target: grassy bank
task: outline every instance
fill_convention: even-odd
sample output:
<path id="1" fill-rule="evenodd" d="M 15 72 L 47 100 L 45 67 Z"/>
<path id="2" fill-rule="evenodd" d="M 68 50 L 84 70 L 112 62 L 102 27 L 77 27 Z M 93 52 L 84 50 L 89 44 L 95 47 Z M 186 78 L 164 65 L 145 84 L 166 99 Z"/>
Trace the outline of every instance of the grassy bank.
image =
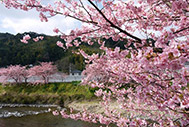
<path id="1" fill-rule="evenodd" d="M 12 103 L 31 104 L 52 104 L 65 105 L 70 102 L 78 100 L 90 100 L 95 98 L 94 95 L 94 89 L 92 89 L 87 86 L 83 86 L 79 85 L 79 82 L 73 82 L 69 83 L 52 83 L 40 85 L 17 84 L 11 85 L 4 85 L 6 86 L 0 85 L 0 103 Z"/>

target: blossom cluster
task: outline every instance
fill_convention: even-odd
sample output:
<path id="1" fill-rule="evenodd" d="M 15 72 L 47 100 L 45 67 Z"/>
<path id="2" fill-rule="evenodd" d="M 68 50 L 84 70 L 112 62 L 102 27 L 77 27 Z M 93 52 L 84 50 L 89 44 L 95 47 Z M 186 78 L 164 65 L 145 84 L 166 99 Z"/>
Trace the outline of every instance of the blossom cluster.
<path id="1" fill-rule="evenodd" d="M 31 39 L 30 34 L 29 36 L 28 34 L 24 36 L 23 39 L 20 40 L 21 42 L 27 44 L 29 42 L 27 41 Z M 45 38 L 42 36 L 38 36 L 40 37 L 33 38 L 33 41 L 38 42 L 39 40 L 43 40 Z"/>
<path id="2" fill-rule="evenodd" d="M 65 47 L 60 41 L 56 44 L 64 49 L 74 46 L 79 46 L 82 41 L 91 45 L 97 41 L 104 53 L 88 55 L 80 49 L 79 51 L 86 59 L 86 69 L 83 73 L 87 77 L 83 80 L 83 84 L 88 84 L 92 87 L 97 87 L 99 90 L 95 92 L 95 96 L 102 97 L 103 104 L 106 108 L 105 114 L 93 114 L 86 111 L 75 114 L 72 113 L 69 115 L 64 112 L 59 113 L 65 118 L 79 119 L 91 122 L 99 122 L 106 125 L 113 123 L 121 127 L 156 126 L 189 126 L 189 115 L 188 111 L 189 107 L 188 69 L 185 67 L 185 63 L 188 62 L 188 36 L 189 32 L 188 7 L 189 4 L 187 0 L 107 0 L 71 0 L 57 1 L 53 4 L 44 5 L 36 0 L 3 0 L 3 4 L 8 8 L 12 8 L 20 9 L 27 11 L 35 8 L 39 13 L 40 21 L 48 21 L 48 17 L 52 17 L 57 15 L 61 15 L 65 17 L 70 17 L 81 22 L 81 27 L 71 30 L 67 36 L 60 28 L 54 28 L 55 33 L 61 34 L 60 38 L 66 41 Z M 109 109 L 112 97 L 119 102 L 121 110 L 131 111 L 130 116 L 125 116 L 118 111 L 112 111 Z M 103 39 L 107 39 L 111 38 L 116 42 L 115 45 L 121 41 L 124 42 L 124 50 L 117 47 L 113 49 L 105 47 Z M 29 38 L 27 35 L 23 40 L 25 44 Z M 160 112 L 151 113 L 154 109 Z M 81 41 L 74 41 L 79 37 Z M 138 114 L 134 114 L 131 112 L 138 112 Z M 134 108 L 136 104 L 139 108 Z"/>

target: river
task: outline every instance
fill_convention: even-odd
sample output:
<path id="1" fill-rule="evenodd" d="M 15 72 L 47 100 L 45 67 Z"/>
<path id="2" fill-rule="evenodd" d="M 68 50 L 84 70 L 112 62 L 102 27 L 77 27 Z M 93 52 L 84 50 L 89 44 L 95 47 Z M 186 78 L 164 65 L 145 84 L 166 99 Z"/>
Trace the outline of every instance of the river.
<path id="1" fill-rule="evenodd" d="M 55 111 L 56 107 L 52 105 L 18 105 L 0 104 L 0 127 L 98 127 L 101 125 L 97 124 L 92 124 L 87 122 L 79 121 L 80 120 L 76 121 L 71 119 L 64 119 L 60 116 L 54 116 L 50 111 L 49 113 L 49 108 L 50 108 Z"/>

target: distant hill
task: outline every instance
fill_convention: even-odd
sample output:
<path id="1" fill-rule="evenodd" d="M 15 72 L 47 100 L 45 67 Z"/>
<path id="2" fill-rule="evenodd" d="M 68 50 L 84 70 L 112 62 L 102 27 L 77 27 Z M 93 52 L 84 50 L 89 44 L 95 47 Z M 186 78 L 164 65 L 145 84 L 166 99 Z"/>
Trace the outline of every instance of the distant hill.
<path id="1" fill-rule="evenodd" d="M 24 65 L 31 64 L 35 64 L 40 61 L 54 61 L 58 60 L 64 56 L 65 54 L 65 52 L 60 48 L 56 46 L 56 41 L 60 39 L 59 38 L 55 36 L 48 36 L 40 34 L 39 34 L 32 32 L 28 32 L 30 33 L 26 33 L 14 35 L 7 33 L 0 33 L 0 67 L 4 67 L 5 66 L 19 64 Z M 27 44 L 21 43 L 20 40 L 25 34 L 29 34 L 32 38 L 34 38 L 41 35 L 44 36 L 44 40 L 39 42 L 29 41 L 29 43 Z"/>
<path id="2" fill-rule="evenodd" d="M 0 33 L 0 67 L 5 67 L 11 65 L 15 65 L 19 64 L 23 65 L 36 64 L 39 62 L 51 61 L 56 63 L 59 70 L 61 70 L 65 72 L 68 72 L 70 63 L 75 69 L 82 70 L 83 70 L 85 65 L 83 61 L 84 61 L 84 58 L 80 55 L 72 54 L 72 50 L 76 50 L 78 48 L 74 47 L 67 50 L 66 51 L 56 45 L 56 42 L 59 40 L 63 42 L 64 44 L 64 41 L 57 36 L 48 36 L 43 34 L 39 34 L 34 32 L 26 32 L 21 34 L 19 32 L 17 35 L 13 35 L 9 33 Z M 88 46 L 88 44 L 82 44 L 80 48 L 81 48 L 88 53 L 91 54 L 94 52 L 100 52 L 99 48 L 98 50 L 99 45 L 96 43 L 92 46 Z M 19 41 L 23 38 L 23 36 L 27 34 L 28 34 L 33 38 L 37 37 L 38 36 L 44 36 L 44 40 L 37 42 L 30 40 L 28 44 L 25 44 Z M 123 43 L 118 43 L 111 40 L 113 39 L 109 39 L 105 41 L 108 41 L 107 46 L 112 47 L 113 49 L 113 47 L 118 45 L 123 48 L 124 47 Z"/>

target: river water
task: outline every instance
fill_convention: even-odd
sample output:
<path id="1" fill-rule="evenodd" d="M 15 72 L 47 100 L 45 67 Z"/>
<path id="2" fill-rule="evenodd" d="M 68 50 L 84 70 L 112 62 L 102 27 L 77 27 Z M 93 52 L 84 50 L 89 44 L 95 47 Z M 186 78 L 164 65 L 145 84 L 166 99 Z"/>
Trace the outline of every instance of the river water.
<path id="1" fill-rule="evenodd" d="M 55 116 L 51 113 L 53 112 L 49 112 L 49 108 L 50 108 L 55 111 L 56 107 L 52 105 L 14 105 L 4 104 L 0 104 L 0 127 L 98 127 L 101 125 L 97 124 L 93 124 L 81 121 L 77 121 L 70 119 L 64 119 L 60 116 Z"/>

